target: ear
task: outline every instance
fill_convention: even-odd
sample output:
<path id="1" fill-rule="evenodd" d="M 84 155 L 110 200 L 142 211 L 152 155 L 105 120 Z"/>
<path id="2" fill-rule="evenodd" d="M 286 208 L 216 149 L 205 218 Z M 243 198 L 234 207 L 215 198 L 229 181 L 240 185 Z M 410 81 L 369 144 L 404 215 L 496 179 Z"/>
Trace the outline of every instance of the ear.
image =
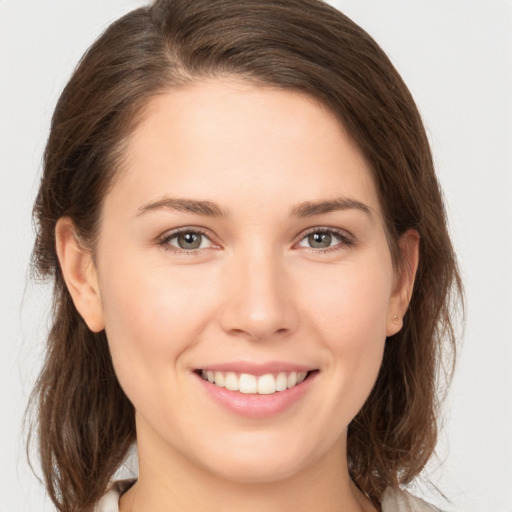
<path id="1" fill-rule="evenodd" d="M 399 332 L 403 324 L 403 318 L 408 308 L 412 292 L 419 259 L 419 249 L 420 237 L 417 231 L 413 229 L 409 229 L 399 238 L 398 245 L 401 256 L 401 263 L 395 274 L 395 280 L 392 294 L 389 301 L 386 336 L 391 336 Z"/>
<path id="2" fill-rule="evenodd" d="M 57 255 L 66 285 L 76 308 L 92 332 L 98 332 L 104 329 L 103 311 L 98 283 L 97 273 L 90 250 L 86 248 L 80 241 L 73 221 L 67 217 L 62 217 L 57 222 L 55 230 L 56 246 Z"/>

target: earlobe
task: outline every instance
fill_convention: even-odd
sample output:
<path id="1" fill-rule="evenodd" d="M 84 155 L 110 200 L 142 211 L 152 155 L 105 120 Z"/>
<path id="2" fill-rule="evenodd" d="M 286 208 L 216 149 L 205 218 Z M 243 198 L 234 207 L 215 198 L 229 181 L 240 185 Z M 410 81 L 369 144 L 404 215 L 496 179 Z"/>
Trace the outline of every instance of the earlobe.
<path id="1" fill-rule="evenodd" d="M 419 251 L 420 237 L 417 231 L 413 229 L 408 229 L 400 238 L 398 242 L 401 256 L 401 261 L 400 268 L 397 270 L 393 292 L 389 303 L 386 336 L 391 336 L 399 332 L 403 324 L 403 318 L 408 308 L 412 293 L 419 260 Z"/>
<path id="2" fill-rule="evenodd" d="M 63 217 L 58 220 L 55 228 L 56 248 L 58 258 L 65 282 L 75 306 L 91 331 L 98 332 L 104 329 L 103 311 L 98 283 L 97 273 L 90 250 L 80 243 L 73 221 L 67 217 Z"/>

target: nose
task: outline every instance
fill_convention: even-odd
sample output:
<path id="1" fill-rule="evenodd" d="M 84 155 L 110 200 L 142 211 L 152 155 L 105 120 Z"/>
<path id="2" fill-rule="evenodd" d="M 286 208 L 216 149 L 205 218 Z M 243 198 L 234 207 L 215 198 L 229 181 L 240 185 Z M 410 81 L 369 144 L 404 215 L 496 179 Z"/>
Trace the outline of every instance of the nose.
<path id="1" fill-rule="evenodd" d="M 253 251 L 248 255 L 240 255 L 231 265 L 225 276 L 225 299 L 224 306 L 220 314 L 221 326 L 225 332 L 252 340 L 263 340 L 279 336 L 287 336 L 296 330 L 299 318 L 290 278 L 287 273 L 284 262 L 267 250 Z"/>

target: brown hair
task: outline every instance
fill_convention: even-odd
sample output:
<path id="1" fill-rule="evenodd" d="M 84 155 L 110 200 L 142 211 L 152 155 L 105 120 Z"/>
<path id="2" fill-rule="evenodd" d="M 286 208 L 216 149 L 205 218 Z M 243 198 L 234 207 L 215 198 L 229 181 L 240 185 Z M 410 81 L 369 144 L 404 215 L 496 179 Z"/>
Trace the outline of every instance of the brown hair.
<path id="1" fill-rule="evenodd" d="M 445 212 L 423 124 L 411 95 L 385 54 L 369 35 L 340 12 L 319 0 L 158 0 L 150 7 L 134 10 L 110 26 L 85 54 L 58 101 L 44 158 L 44 173 L 34 210 L 38 230 L 33 255 L 34 266 L 39 276 L 54 278 L 54 309 L 46 360 L 32 398 L 38 412 L 38 433 L 42 467 L 49 495 L 60 511 L 74 512 L 88 509 L 102 494 L 135 438 L 134 409 L 117 383 L 104 332 L 92 333 L 78 314 L 66 289 L 55 251 L 55 225 L 60 216 L 71 217 L 81 238 L 93 246 L 102 202 L 121 163 L 125 142 L 151 97 L 207 76 L 235 75 L 261 85 L 301 91 L 321 101 L 335 113 L 364 154 L 373 171 L 387 225 L 390 249 L 398 266 L 398 237 L 411 227 L 420 234 L 420 261 L 411 302 L 400 332 L 387 342 L 380 374 L 368 400 L 348 428 L 349 472 L 356 483 L 377 505 L 385 488 L 408 482 L 419 473 L 435 449 L 437 433 L 436 418 L 438 404 L 436 385 L 442 364 L 442 344 L 454 348 L 455 340 L 451 317 L 453 300 L 460 297 L 461 285 L 446 223 Z"/>

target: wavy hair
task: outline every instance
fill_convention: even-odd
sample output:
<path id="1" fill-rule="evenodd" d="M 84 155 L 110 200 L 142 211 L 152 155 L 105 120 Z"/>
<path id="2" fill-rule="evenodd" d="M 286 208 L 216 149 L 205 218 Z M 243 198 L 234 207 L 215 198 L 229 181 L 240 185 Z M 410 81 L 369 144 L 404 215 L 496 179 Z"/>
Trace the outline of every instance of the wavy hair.
<path id="1" fill-rule="evenodd" d="M 300 91 L 324 103 L 338 118 L 370 164 L 384 214 L 389 246 L 396 265 L 400 265 L 397 239 L 410 227 L 420 234 L 420 261 L 412 297 L 401 331 L 387 341 L 381 369 L 373 391 L 348 428 L 349 471 L 353 480 L 376 505 L 386 487 L 408 482 L 420 472 L 434 451 L 437 437 L 438 389 L 439 376 L 450 374 L 455 346 L 452 312 L 462 293 L 459 274 L 447 227 L 445 211 L 425 130 L 414 100 L 387 56 L 368 34 L 339 11 L 319 0 L 156 0 L 151 6 L 134 10 L 112 24 L 84 55 L 56 104 L 44 157 L 44 171 L 34 209 L 37 232 L 32 265 L 37 276 L 54 280 L 54 303 L 45 361 L 32 396 L 42 468 L 48 493 L 59 511 L 76 512 L 90 509 L 102 494 L 135 438 L 134 409 L 116 379 L 104 332 L 92 333 L 79 315 L 66 288 L 55 250 L 55 225 L 63 215 L 72 218 L 81 239 L 94 246 L 102 203 L 121 165 L 127 138 L 141 119 L 144 108 L 153 97 L 207 77 L 236 76 L 258 85 Z"/>

